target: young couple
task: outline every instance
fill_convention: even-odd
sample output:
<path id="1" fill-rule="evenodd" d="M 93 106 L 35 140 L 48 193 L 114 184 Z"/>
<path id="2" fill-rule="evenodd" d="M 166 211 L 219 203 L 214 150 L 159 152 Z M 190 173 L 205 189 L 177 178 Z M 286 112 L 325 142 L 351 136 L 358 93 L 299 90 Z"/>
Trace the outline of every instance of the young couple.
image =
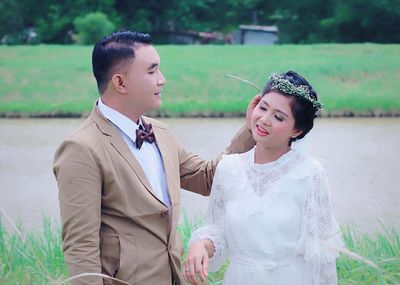
<path id="1" fill-rule="evenodd" d="M 181 268 L 182 245 L 176 230 L 179 214 L 181 188 L 204 195 L 211 195 L 208 224 L 194 233 L 188 255 L 183 265 L 183 274 L 186 280 L 194 284 L 204 281 L 208 271 L 208 264 L 217 266 L 228 253 L 231 263 L 224 280 L 224 284 L 333 284 L 336 279 L 335 262 L 336 254 L 327 249 L 323 244 L 340 242 L 337 225 L 332 215 L 324 172 L 317 162 L 290 149 L 291 142 L 301 138 L 312 128 L 315 112 L 321 107 L 315 93 L 307 81 L 294 72 L 272 75 L 262 96 L 256 96 L 249 104 L 245 123 L 222 154 L 211 161 L 206 161 L 185 149 L 166 126 L 157 120 L 144 116 L 146 112 L 158 108 L 161 103 L 161 92 L 166 81 L 160 69 L 160 59 L 149 35 L 130 31 L 111 33 L 95 44 L 92 56 L 93 71 L 100 94 L 89 117 L 80 128 L 62 142 L 55 155 L 53 170 L 58 183 L 64 257 L 71 276 L 87 273 L 101 273 L 108 278 L 92 275 L 74 278 L 70 284 L 119 284 L 116 279 L 132 284 L 184 284 Z"/>

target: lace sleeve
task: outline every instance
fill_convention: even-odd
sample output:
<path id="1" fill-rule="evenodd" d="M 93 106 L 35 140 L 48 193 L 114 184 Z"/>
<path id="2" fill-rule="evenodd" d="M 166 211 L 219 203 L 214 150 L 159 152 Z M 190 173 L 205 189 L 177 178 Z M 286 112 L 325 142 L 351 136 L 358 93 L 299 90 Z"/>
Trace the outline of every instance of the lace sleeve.
<path id="1" fill-rule="evenodd" d="M 215 251 L 213 255 L 210 259 L 209 270 L 212 271 L 217 271 L 220 267 L 224 261 L 226 257 L 226 249 L 225 226 L 225 202 L 223 194 L 220 175 L 218 166 L 215 174 L 212 187 L 208 209 L 208 213 L 207 218 L 205 225 L 193 232 L 191 237 L 189 241 L 189 244 L 202 239 L 208 239 L 212 241 L 214 245 Z"/>
<path id="2" fill-rule="evenodd" d="M 326 171 L 321 170 L 312 177 L 312 187 L 307 195 L 302 214 L 302 224 L 301 237 L 304 248 L 304 258 L 306 262 L 306 270 L 312 281 L 310 284 L 317 285 L 330 285 L 337 284 L 336 267 L 336 259 L 338 256 L 338 251 L 334 249 L 344 247 L 341 238 L 340 230 L 332 211 L 329 194 Z"/>

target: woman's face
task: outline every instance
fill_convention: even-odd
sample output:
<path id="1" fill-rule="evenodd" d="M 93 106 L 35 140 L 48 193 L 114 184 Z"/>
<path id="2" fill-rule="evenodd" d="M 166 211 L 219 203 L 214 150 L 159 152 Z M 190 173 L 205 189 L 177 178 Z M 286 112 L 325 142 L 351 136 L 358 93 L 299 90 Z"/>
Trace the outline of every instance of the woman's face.
<path id="1" fill-rule="evenodd" d="M 251 121 L 251 125 L 253 136 L 256 142 L 265 148 L 274 149 L 288 149 L 290 139 L 298 136 L 302 132 L 295 129 L 295 120 L 292 113 L 290 105 L 292 97 L 288 97 L 274 91 L 265 94 L 256 107 L 252 115 Z"/>

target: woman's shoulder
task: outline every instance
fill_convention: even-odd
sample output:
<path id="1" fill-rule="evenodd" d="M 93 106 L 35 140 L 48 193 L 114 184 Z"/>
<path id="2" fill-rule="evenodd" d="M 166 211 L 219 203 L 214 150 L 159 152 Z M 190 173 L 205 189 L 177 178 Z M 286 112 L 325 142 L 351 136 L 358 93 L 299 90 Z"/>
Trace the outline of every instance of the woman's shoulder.
<path id="1" fill-rule="evenodd" d="M 253 152 L 253 149 L 243 153 L 239 153 L 227 154 L 222 155 L 221 163 L 222 162 L 228 164 L 241 162 L 246 161 L 247 161 L 248 156 Z"/>
<path id="2" fill-rule="evenodd" d="M 300 161 L 295 168 L 293 172 L 293 175 L 298 178 L 312 177 L 313 176 L 318 175 L 325 172 L 326 171 L 322 164 L 316 159 L 313 157 L 307 155 L 299 154 L 300 158 L 299 161 Z"/>
<path id="3" fill-rule="evenodd" d="M 246 161 L 250 151 L 244 153 L 226 154 L 222 155 L 222 157 L 219 163 L 218 164 L 217 168 L 221 171 L 227 170 L 242 169 L 244 161 L 245 163 Z"/>
<path id="4" fill-rule="evenodd" d="M 320 172 L 318 171 L 323 171 L 325 170 L 323 166 L 318 160 L 313 157 L 309 156 L 305 156 L 304 158 L 304 162 L 309 168 L 314 170 L 315 171 Z"/>

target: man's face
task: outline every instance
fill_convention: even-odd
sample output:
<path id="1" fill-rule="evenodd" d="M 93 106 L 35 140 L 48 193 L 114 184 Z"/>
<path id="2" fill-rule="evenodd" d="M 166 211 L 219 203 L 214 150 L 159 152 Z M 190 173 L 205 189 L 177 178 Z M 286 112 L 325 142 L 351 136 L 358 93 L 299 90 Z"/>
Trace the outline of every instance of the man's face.
<path id="1" fill-rule="evenodd" d="M 150 45 L 141 45 L 135 48 L 135 58 L 124 66 L 124 82 L 127 92 L 126 97 L 128 106 L 133 108 L 141 114 L 159 108 L 161 104 L 161 92 L 166 80 L 160 70 L 160 58 L 155 48 Z"/>

